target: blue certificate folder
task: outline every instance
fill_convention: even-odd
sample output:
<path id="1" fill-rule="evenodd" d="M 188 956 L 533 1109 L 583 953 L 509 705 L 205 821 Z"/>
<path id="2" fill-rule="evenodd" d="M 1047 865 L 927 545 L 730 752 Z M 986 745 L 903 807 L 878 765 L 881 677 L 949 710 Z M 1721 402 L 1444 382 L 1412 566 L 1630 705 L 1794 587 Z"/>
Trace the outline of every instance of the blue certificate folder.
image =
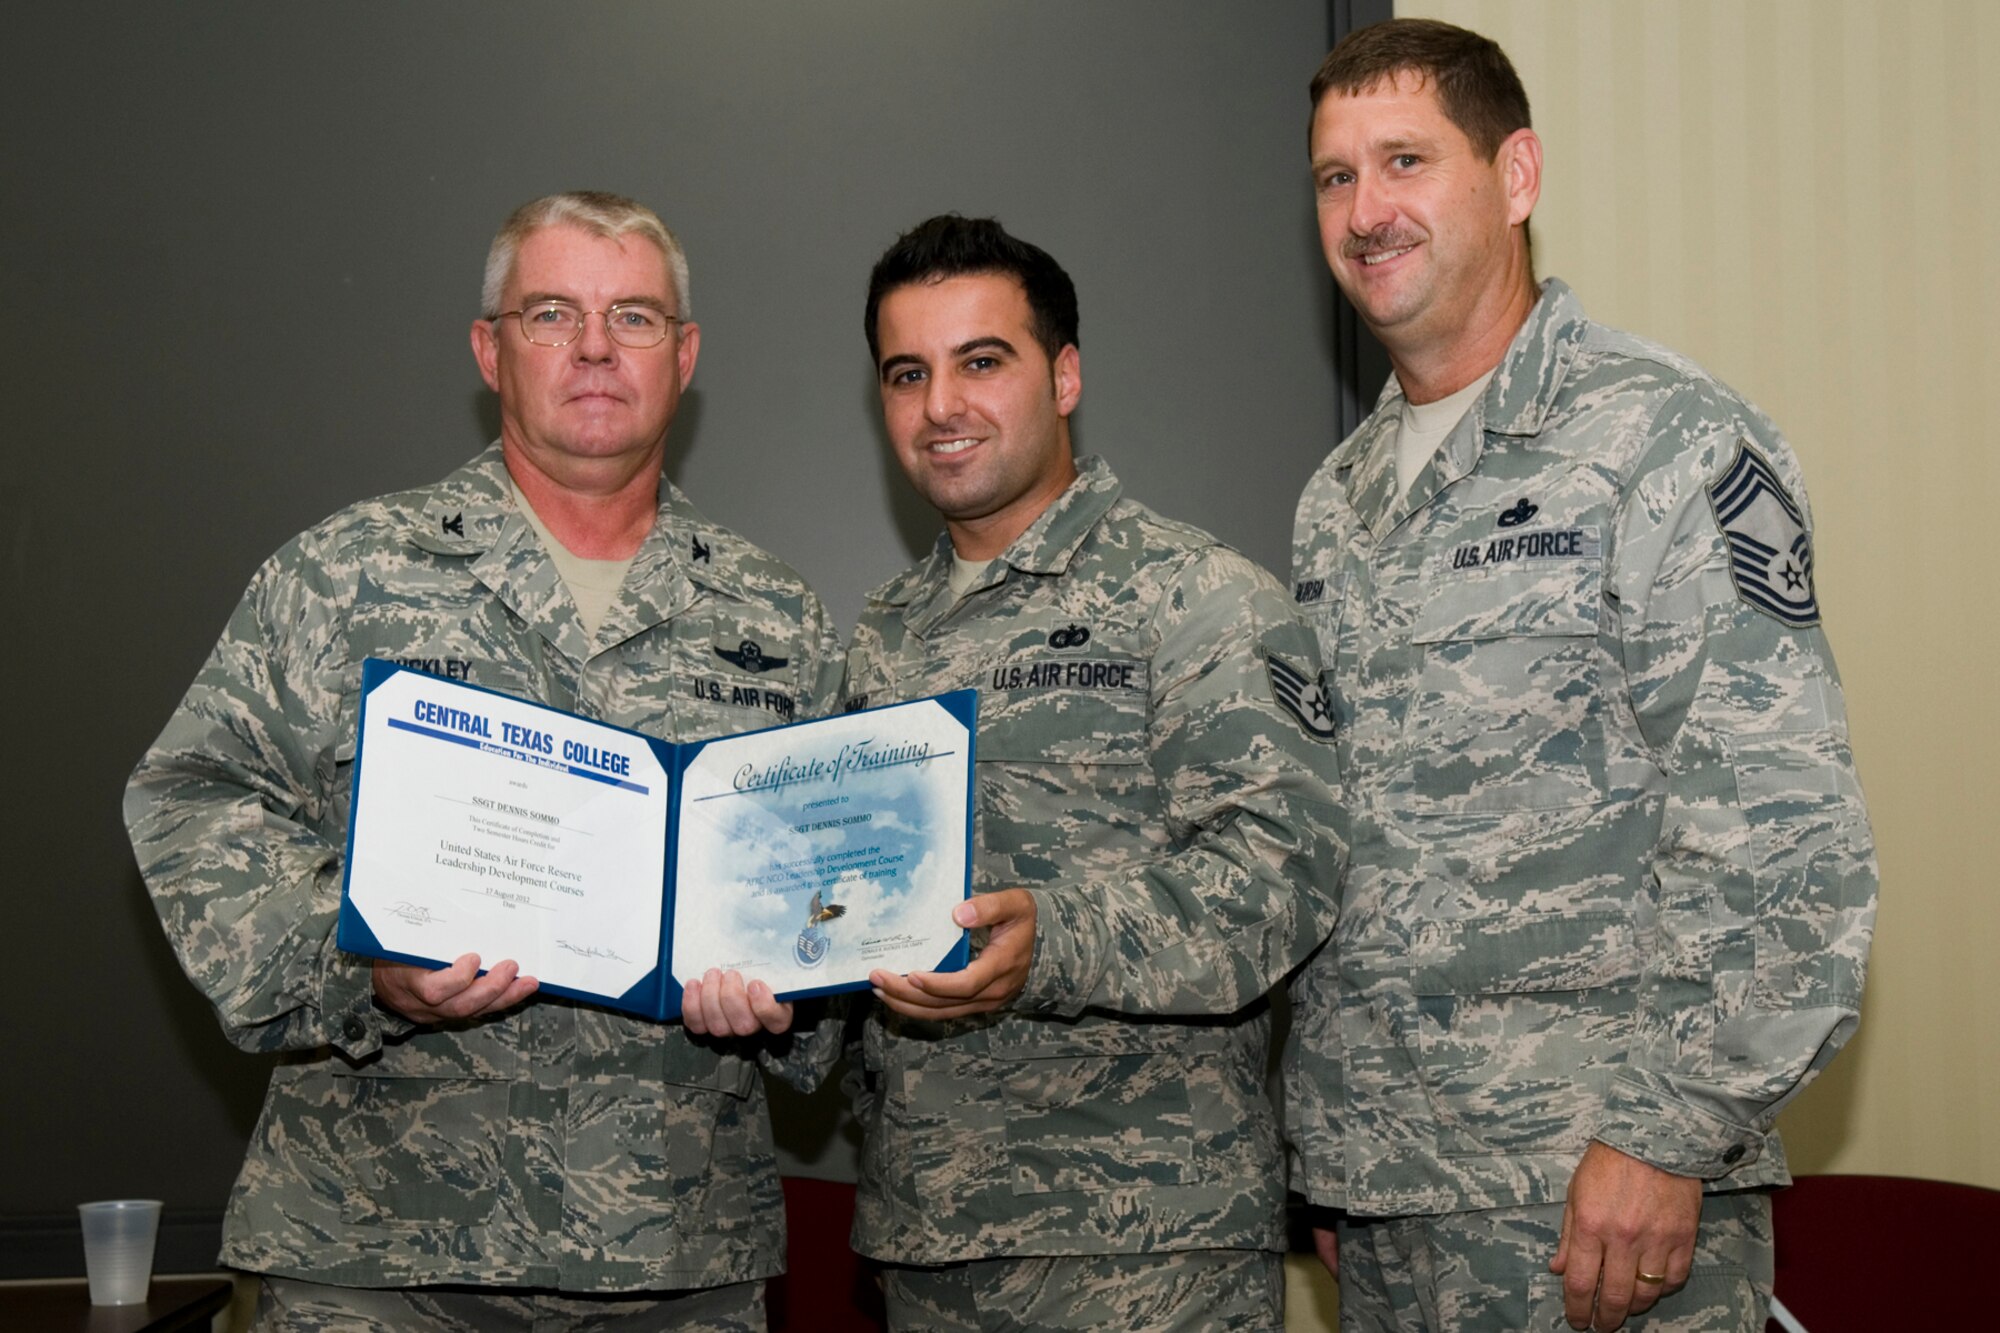
<path id="1" fill-rule="evenodd" d="M 782 1000 L 865 988 L 869 971 L 950 971 L 966 965 L 969 944 L 949 912 L 969 892 L 977 693 L 972 689 L 727 737 L 677 744 L 375 658 L 365 661 L 337 944 L 348 952 L 438 968 L 471 951 L 486 965 L 511 957 L 548 992 L 663 1021 L 679 1017 L 682 978 L 716 966 L 767 981 Z"/>

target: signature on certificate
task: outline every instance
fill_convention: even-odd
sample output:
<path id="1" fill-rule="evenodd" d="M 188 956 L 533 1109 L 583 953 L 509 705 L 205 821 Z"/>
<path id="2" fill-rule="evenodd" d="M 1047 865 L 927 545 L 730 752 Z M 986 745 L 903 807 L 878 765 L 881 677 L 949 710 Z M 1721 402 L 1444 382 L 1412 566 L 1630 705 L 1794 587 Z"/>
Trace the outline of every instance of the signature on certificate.
<path id="1" fill-rule="evenodd" d="M 420 926 L 442 923 L 443 918 L 436 916 L 429 907 L 404 901 L 400 901 L 390 908 L 390 913 L 409 925 Z"/>
<path id="2" fill-rule="evenodd" d="M 624 963 L 631 961 L 609 947 L 598 945 L 579 945 L 559 938 L 555 943 L 558 948 L 584 958 L 603 959 Z"/>

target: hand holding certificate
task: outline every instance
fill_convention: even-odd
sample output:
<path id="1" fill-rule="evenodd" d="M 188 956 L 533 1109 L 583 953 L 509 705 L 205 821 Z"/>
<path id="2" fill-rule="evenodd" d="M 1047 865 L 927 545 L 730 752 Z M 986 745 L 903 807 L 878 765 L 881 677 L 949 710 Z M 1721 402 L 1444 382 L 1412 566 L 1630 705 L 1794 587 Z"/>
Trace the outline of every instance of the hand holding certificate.
<path id="1" fill-rule="evenodd" d="M 960 970 L 898 975 L 885 969 L 871 973 L 870 982 L 887 1008 L 910 1017 L 935 1021 L 966 1017 L 994 1011 L 1012 1002 L 1024 988 L 1033 961 L 1038 913 L 1033 895 L 1021 887 L 989 891 L 960 903 L 952 913 L 957 924 L 967 929 L 983 928 L 989 933 L 978 957 Z"/>
<path id="2" fill-rule="evenodd" d="M 866 986 L 869 972 L 962 967 L 967 945 L 949 913 L 967 890 L 975 697 L 970 691 L 717 740 L 675 745 L 491 692 L 371 660 L 366 666 L 339 944 L 350 951 L 430 965 L 467 953 L 515 960 L 547 990 L 663 1019 L 680 1011 L 679 979 L 720 967 L 765 982 L 780 999 Z"/>

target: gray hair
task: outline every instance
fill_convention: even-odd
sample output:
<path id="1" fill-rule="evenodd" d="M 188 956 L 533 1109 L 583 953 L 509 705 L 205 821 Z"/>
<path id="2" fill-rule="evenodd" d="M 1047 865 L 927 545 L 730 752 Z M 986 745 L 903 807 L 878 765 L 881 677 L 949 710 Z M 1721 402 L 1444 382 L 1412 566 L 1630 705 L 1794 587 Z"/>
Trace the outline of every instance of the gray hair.
<path id="1" fill-rule="evenodd" d="M 571 191 L 541 197 L 520 206 L 509 217 L 492 241 L 485 267 L 481 299 L 482 315 L 489 318 L 497 314 L 521 244 L 534 232 L 553 225 L 569 225 L 615 241 L 631 234 L 641 235 L 659 249 L 667 261 L 678 306 L 676 313 L 683 321 L 692 317 L 686 254 L 674 234 L 651 209 L 623 196 L 601 191 Z"/>

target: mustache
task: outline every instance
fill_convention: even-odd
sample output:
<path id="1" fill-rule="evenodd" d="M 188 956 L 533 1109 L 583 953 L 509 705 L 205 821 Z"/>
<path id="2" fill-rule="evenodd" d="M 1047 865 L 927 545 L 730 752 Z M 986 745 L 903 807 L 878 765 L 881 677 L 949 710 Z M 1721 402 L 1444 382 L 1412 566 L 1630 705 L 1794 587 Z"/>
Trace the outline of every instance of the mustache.
<path id="1" fill-rule="evenodd" d="M 1348 238 L 1342 245 L 1342 256 L 1349 259 L 1358 259 L 1371 252 L 1405 248 L 1418 244 L 1428 238 L 1423 232 L 1392 225 L 1384 225 L 1373 230 L 1364 236 Z"/>

